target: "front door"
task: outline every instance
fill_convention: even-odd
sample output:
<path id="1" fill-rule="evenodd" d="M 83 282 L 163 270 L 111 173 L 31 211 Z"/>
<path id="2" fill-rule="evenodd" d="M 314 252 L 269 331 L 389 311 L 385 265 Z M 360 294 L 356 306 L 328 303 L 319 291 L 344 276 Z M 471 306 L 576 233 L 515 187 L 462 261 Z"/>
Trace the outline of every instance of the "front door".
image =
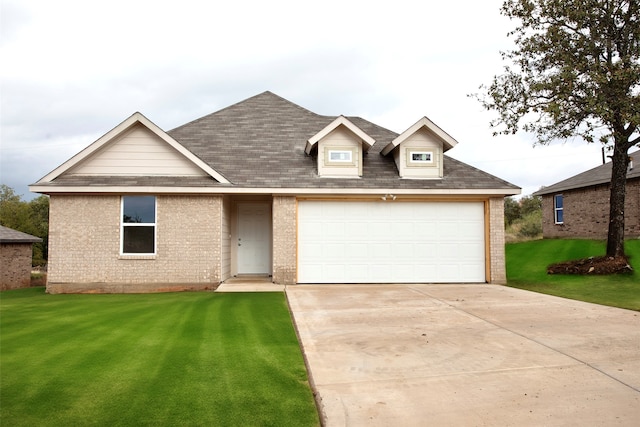
<path id="1" fill-rule="evenodd" d="M 238 274 L 271 274 L 271 212 L 269 203 L 238 203 L 238 237 L 237 244 Z"/>

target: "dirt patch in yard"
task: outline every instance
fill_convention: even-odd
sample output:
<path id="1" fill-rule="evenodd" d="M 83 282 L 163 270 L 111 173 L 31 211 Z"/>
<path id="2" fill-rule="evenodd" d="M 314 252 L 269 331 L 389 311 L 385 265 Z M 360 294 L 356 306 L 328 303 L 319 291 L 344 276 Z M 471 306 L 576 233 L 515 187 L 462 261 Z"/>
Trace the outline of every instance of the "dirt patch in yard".
<path id="1" fill-rule="evenodd" d="M 627 258 L 622 256 L 618 257 L 600 256 L 553 264 L 547 267 L 547 274 L 567 274 L 590 275 L 604 275 L 617 274 L 632 273 L 633 270 L 629 263 Z"/>

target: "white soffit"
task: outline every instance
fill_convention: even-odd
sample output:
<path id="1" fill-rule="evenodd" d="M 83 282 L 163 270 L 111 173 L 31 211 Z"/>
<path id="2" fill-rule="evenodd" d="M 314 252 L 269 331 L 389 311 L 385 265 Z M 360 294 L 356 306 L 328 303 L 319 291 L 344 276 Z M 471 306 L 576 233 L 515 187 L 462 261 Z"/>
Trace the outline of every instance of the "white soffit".
<path id="1" fill-rule="evenodd" d="M 196 156 L 138 111 L 132 115 L 93 143 L 39 180 L 36 184 L 50 182 L 81 163 L 102 148 L 118 137 L 126 132 L 138 123 L 144 126 L 177 151 L 199 168 L 217 181 L 227 185 L 229 181 Z"/>
<path id="2" fill-rule="evenodd" d="M 404 141 L 424 127 L 439 138 L 443 144 L 443 151 L 447 151 L 455 146 L 458 142 L 429 119 L 425 116 L 418 121 L 413 125 L 388 144 L 381 152 L 382 155 L 386 155 L 398 146 Z"/>
<path id="3" fill-rule="evenodd" d="M 325 137 L 334 130 L 341 125 L 346 127 L 362 141 L 363 148 L 363 152 L 367 152 L 374 144 L 375 140 L 350 121 L 345 116 L 340 116 L 308 140 L 305 149 L 306 154 L 310 154 L 313 148 L 317 143 L 319 141 Z"/>

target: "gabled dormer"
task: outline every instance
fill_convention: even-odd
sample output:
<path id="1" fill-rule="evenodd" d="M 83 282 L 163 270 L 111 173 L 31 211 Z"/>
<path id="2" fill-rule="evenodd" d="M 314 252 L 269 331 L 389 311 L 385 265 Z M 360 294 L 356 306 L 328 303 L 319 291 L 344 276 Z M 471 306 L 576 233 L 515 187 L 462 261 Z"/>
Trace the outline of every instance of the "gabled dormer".
<path id="1" fill-rule="evenodd" d="M 308 140 L 304 151 L 308 154 L 317 153 L 318 175 L 325 177 L 362 177 L 363 170 L 362 166 L 363 156 L 374 144 L 375 140 L 368 135 L 345 117 L 340 116 Z"/>
<path id="2" fill-rule="evenodd" d="M 392 152 L 401 178 L 418 179 L 441 179 L 443 175 L 443 153 L 454 147 L 458 142 L 441 129 L 426 117 L 424 117 L 388 144 L 380 153 L 385 156 Z"/>

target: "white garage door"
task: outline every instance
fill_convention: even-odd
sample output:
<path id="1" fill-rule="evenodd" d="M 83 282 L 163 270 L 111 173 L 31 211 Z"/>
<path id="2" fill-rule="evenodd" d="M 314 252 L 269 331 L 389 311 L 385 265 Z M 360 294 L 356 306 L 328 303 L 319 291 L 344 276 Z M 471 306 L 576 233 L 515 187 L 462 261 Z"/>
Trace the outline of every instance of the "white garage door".
<path id="1" fill-rule="evenodd" d="M 483 202 L 348 202 L 300 201 L 298 207 L 298 283 L 430 283 L 485 282 L 484 209 Z"/>

